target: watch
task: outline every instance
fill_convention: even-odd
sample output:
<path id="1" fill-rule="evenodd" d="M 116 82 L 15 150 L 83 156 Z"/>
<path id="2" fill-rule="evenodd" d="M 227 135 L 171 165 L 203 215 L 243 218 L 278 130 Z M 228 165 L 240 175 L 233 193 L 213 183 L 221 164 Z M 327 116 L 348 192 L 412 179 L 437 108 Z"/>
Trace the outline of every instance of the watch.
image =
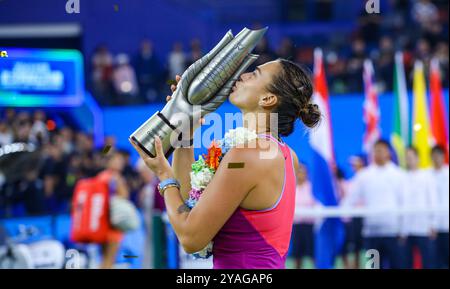
<path id="1" fill-rule="evenodd" d="M 165 190 L 170 187 L 176 187 L 179 189 L 180 189 L 180 185 L 178 181 L 176 179 L 172 178 L 168 178 L 160 182 L 157 187 L 160 194 L 163 196 Z"/>

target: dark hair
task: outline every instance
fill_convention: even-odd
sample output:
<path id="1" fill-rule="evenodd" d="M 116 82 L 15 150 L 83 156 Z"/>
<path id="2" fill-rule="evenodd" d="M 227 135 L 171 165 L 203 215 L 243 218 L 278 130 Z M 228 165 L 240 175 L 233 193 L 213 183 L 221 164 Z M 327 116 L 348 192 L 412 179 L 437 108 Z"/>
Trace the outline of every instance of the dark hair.
<path id="1" fill-rule="evenodd" d="M 321 114 L 317 105 L 311 102 L 313 91 L 313 86 L 307 69 L 291 61 L 284 59 L 277 59 L 281 66 L 281 73 L 274 77 L 272 83 L 268 85 L 267 90 L 279 97 L 279 103 L 274 112 L 278 114 L 278 133 L 283 136 L 288 136 L 294 131 L 294 122 L 299 117 L 307 127 L 312 128 L 318 124 L 321 118 Z"/>
<path id="2" fill-rule="evenodd" d="M 431 152 L 432 154 L 436 153 L 445 154 L 445 150 L 446 151 L 443 146 L 439 145 L 435 145 L 432 149 Z"/>
<path id="3" fill-rule="evenodd" d="M 418 151 L 416 147 L 412 146 L 408 146 L 407 149 L 408 150 L 412 151 L 417 156 L 418 155 Z"/>
<path id="4" fill-rule="evenodd" d="M 386 148 L 390 150 L 391 149 L 391 145 L 390 144 L 387 140 L 383 139 L 380 139 L 376 141 L 374 145 L 374 147 L 378 145 L 384 145 Z"/>

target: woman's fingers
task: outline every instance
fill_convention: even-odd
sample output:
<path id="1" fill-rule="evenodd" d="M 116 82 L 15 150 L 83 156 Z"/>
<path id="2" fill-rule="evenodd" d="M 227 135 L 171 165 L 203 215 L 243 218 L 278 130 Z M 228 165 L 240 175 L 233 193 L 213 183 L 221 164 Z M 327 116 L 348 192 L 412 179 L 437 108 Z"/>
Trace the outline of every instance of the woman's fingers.
<path id="1" fill-rule="evenodd" d="M 156 157 L 165 157 L 162 146 L 162 143 L 159 137 L 157 135 L 155 138 L 155 145 Z"/>
<path id="2" fill-rule="evenodd" d="M 133 146 L 137 151 L 138 153 L 141 157 L 142 158 L 145 160 L 147 157 L 148 159 L 148 156 L 134 141 L 130 140 L 130 141 Z"/>
<path id="3" fill-rule="evenodd" d="M 143 157 L 144 161 L 147 156 L 148 158 L 147 154 L 145 154 L 139 146 L 131 139 L 129 139 L 130 142 L 137 151 L 141 157 L 142 159 Z"/>
<path id="4" fill-rule="evenodd" d="M 169 94 L 166 98 L 167 103 L 169 100 L 170 102 L 171 97 Z"/>
<path id="5" fill-rule="evenodd" d="M 175 79 L 177 83 L 181 80 L 181 76 L 180 75 L 176 75 Z"/>
<path id="6" fill-rule="evenodd" d="M 176 85 L 172 84 L 170 87 L 171 91 L 174 92 L 175 92 L 175 91 L 177 87 Z"/>

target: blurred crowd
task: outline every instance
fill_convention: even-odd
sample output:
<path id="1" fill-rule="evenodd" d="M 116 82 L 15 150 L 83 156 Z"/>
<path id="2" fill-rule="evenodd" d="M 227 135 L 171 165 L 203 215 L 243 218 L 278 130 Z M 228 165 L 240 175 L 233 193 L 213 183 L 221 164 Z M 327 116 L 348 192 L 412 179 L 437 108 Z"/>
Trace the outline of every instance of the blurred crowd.
<path id="1" fill-rule="evenodd" d="M 379 267 L 368 268 L 449 268 L 449 166 L 445 163 L 446 157 L 445 147 L 436 146 L 431 150 L 432 168 L 420 169 L 417 149 L 409 146 L 406 151 L 406 167 L 402 168 L 393 162 L 394 156 L 389 142 L 380 140 L 374 145 L 370 162 L 365 156 L 354 156 L 349 160 L 355 173 L 351 178 L 346 178 L 338 167 L 334 168 L 334 182 L 340 209 L 348 211 L 357 208 L 362 209 L 367 215 L 351 218 L 342 218 L 345 228 L 345 241 L 339 253 L 345 268 L 367 268 L 366 263 L 360 263 L 363 250 L 376 249 L 379 254 Z M 314 261 L 315 249 L 316 226 L 325 221 L 320 217 L 303 216 L 300 214 L 294 219 L 292 255 L 296 261 L 296 267 L 301 268 L 306 256 Z M 305 209 L 319 208 L 319 201 L 314 200 L 313 185 L 308 179 L 306 168 L 302 165 L 297 174 L 296 211 L 301 214 Z M 367 253 L 363 261 L 367 262 Z"/>
<path id="2" fill-rule="evenodd" d="M 357 20 L 353 32 L 345 34 L 333 32 L 325 36 L 324 40 L 313 44 L 304 42 L 301 37 L 297 39 L 294 35 L 284 37 L 280 43 L 273 43 L 265 37 L 253 51 L 261 56 L 253 66 L 281 57 L 290 59 L 306 65 L 312 69 L 314 47 L 322 47 L 325 53 L 326 69 L 330 91 L 333 95 L 345 93 L 359 93 L 363 91 L 362 73 L 364 59 L 369 58 L 374 61 L 376 81 L 379 91 L 392 91 L 395 51 L 404 51 L 404 62 L 409 84 L 412 82 L 412 68 L 416 59 L 422 60 L 427 67 L 432 57 L 437 58 L 440 63 L 445 87 L 448 87 L 449 65 L 448 26 L 448 2 L 425 0 L 392 0 L 387 10 L 379 14 L 368 14 L 364 9 Z M 140 104 L 163 101 L 168 93 L 167 82 L 183 72 L 188 66 L 204 55 L 205 49 L 199 39 L 192 39 L 186 52 L 182 42 L 175 42 L 172 49 L 165 58 L 156 55 L 153 42 L 144 38 L 135 56 L 131 56 L 123 53 L 113 55 L 107 45 L 100 45 L 92 56 L 91 63 L 91 85 L 93 93 L 102 105 L 115 105 Z M 255 28 L 259 28 L 260 24 L 255 24 Z"/>
<path id="3" fill-rule="evenodd" d="M 16 111 L 8 108 L 0 118 L 0 148 L 3 148 L 1 161 L 2 175 L 0 175 L 0 218 L 47 214 L 69 213 L 71 200 L 75 184 L 80 179 L 94 176 L 106 168 L 108 158 L 112 155 L 120 155 L 123 161 L 120 169 L 129 189 L 131 199 L 139 209 L 154 209 L 162 211 L 164 204 L 159 194 L 155 194 L 157 180 L 143 163 L 131 164 L 129 151 L 116 147 L 114 137 L 106 137 L 104 147 L 95 147 L 93 137 L 86 133 L 66 125 L 58 125 L 41 110 L 29 111 Z M 8 157 L 7 148 L 15 143 L 29 143 L 34 145 L 35 151 L 26 151 L 11 153 Z"/>

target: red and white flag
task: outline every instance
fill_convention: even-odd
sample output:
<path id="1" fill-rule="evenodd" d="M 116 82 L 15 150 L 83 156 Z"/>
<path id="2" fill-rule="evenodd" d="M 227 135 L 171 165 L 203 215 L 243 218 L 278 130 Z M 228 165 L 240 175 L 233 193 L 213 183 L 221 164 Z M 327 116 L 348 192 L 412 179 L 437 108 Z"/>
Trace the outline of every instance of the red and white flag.
<path id="1" fill-rule="evenodd" d="M 367 59 L 364 63 L 363 76 L 364 87 L 365 97 L 363 108 L 363 120 L 366 126 L 365 131 L 363 138 L 363 149 L 366 153 L 370 153 L 375 142 L 379 139 L 380 135 L 379 121 L 380 119 L 380 113 L 378 101 L 378 95 L 375 83 L 374 82 L 374 70 L 373 66 L 372 61 Z"/>

